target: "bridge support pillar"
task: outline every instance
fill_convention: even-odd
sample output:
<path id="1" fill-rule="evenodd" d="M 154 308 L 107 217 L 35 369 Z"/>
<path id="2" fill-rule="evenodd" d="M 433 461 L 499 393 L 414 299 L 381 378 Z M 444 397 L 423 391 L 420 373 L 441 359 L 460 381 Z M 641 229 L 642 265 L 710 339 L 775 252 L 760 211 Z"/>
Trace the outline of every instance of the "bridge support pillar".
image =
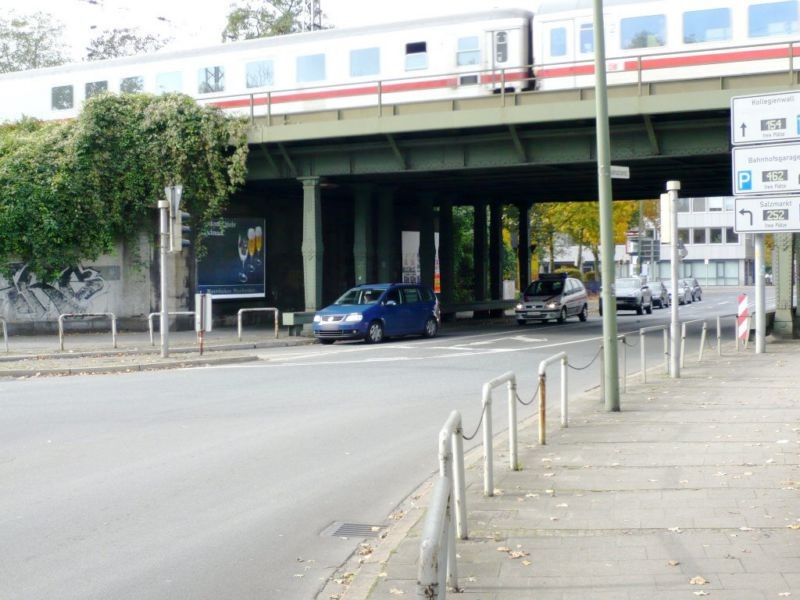
<path id="1" fill-rule="evenodd" d="M 455 274 L 454 255 L 453 216 L 453 206 L 452 199 L 446 198 L 441 201 L 439 207 L 439 228 L 440 232 L 439 243 L 440 291 L 440 299 L 443 304 L 448 304 L 454 301 Z"/>
<path id="2" fill-rule="evenodd" d="M 434 288 L 435 261 L 435 229 L 433 204 L 434 204 L 435 195 L 430 193 L 423 193 L 418 201 L 418 210 L 420 233 L 420 244 L 419 248 L 420 262 L 421 283 Z"/>
<path id="3" fill-rule="evenodd" d="M 373 243 L 371 187 L 366 185 L 355 186 L 354 211 L 354 244 L 353 248 L 355 283 L 359 285 L 371 282 L 374 275 L 374 256 Z"/>
<path id="4" fill-rule="evenodd" d="M 779 233 L 774 235 L 773 266 L 773 273 L 775 288 L 775 302 L 776 308 L 775 319 L 772 333 L 776 338 L 785 339 L 791 339 L 794 333 L 792 308 L 793 258 L 793 233 Z"/>
<path id="5" fill-rule="evenodd" d="M 480 201 L 475 204 L 474 211 L 474 300 L 479 301 L 486 299 L 486 259 L 487 227 L 486 204 Z"/>
<path id="6" fill-rule="evenodd" d="M 494 300 L 498 300 L 502 299 L 502 282 L 503 278 L 502 261 L 503 240 L 502 233 L 502 224 L 503 204 L 498 201 L 494 201 L 490 204 L 489 245 L 490 271 L 489 275 L 490 295 L 490 299 Z M 496 317 L 502 316 L 503 312 L 501 309 L 491 311 L 491 316 Z"/>
<path id="7" fill-rule="evenodd" d="M 303 185 L 303 236 L 301 248 L 303 260 L 305 311 L 313 311 L 321 307 L 322 301 L 322 288 L 323 258 L 324 252 L 322 236 L 320 177 L 305 177 L 300 179 Z"/>
<path id="8" fill-rule="evenodd" d="M 382 282 L 390 282 L 399 281 L 396 265 L 397 248 L 401 245 L 395 230 L 394 190 L 386 189 L 379 193 L 378 215 L 379 219 L 378 232 L 378 279 Z"/>
<path id="9" fill-rule="evenodd" d="M 519 285 L 519 290 L 523 292 L 531 281 L 530 222 L 530 204 L 522 203 L 517 205 L 519 216 L 517 257 L 518 261 Z"/>

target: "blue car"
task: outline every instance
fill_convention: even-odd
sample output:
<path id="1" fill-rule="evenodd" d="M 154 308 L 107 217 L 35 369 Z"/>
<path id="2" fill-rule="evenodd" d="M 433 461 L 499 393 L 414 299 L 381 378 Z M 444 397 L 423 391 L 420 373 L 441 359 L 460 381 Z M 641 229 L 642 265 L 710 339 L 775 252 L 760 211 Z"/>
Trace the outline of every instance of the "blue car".
<path id="1" fill-rule="evenodd" d="M 315 313 L 313 324 L 314 335 L 322 344 L 330 344 L 337 340 L 363 339 L 368 343 L 379 343 L 388 337 L 408 335 L 420 335 L 433 338 L 438 332 L 440 324 L 440 312 L 438 300 L 430 287 L 414 284 L 392 284 L 386 283 L 355 286 L 347 291 L 331 305 Z"/>

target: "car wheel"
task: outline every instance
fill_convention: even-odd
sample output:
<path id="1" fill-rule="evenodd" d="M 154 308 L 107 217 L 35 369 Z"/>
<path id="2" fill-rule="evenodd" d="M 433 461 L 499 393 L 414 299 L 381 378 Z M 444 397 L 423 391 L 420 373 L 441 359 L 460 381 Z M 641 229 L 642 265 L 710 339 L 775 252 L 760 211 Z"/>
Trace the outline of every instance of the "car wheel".
<path id="1" fill-rule="evenodd" d="M 369 325 L 365 339 L 366 343 L 375 344 L 382 342 L 384 338 L 384 332 L 382 323 L 379 321 L 373 321 Z"/>
<path id="2" fill-rule="evenodd" d="M 697 300 L 699 303 L 702 299 L 702 295 L 700 294 L 699 295 L 698 293 Z"/>
<path id="3" fill-rule="evenodd" d="M 584 304 L 578 316 L 580 321 L 584 322 L 587 321 L 588 317 L 588 305 Z"/>
<path id="4" fill-rule="evenodd" d="M 333 344 L 335 340 L 331 339 L 319 338 L 318 340 L 321 344 L 325 345 L 329 345 Z"/>
<path id="5" fill-rule="evenodd" d="M 645 311 L 648 315 L 651 314 L 652 314 L 653 310 L 652 301 L 645 309 Z"/>
<path id="6" fill-rule="evenodd" d="M 518 325 L 522 326 L 526 325 L 526 321 L 523 319 L 517 319 L 516 321 Z"/>
<path id="7" fill-rule="evenodd" d="M 641 304 L 637 306 L 636 310 L 636 314 L 638 315 L 642 315 L 644 312 L 642 305 Z"/>
<path id="8" fill-rule="evenodd" d="M 437 321 L 433 317 L 429 317 L 425 323 L 425 327 L 423 332 L 423 336 L 427 338 L 432 338 L 436 336 L 438 331 L 438 325 Z"/>
<path id="9" fill-rule="evenodd" d="M 567 317 L 567 311 L 565 306 L 564 308 L 562 308 L 558 318 L 557 317 L 557 322 L 560 323 L 564 323 Z"/>

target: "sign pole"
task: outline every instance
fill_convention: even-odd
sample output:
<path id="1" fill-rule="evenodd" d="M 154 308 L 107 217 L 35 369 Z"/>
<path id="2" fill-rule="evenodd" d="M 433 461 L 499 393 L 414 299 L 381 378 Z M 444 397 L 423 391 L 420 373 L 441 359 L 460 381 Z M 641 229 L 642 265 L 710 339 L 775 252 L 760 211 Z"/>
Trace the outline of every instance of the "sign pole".
<path id="1" fill-rule="evenodd" d="M 756 354 L 765 353 L 765 335 L 766 331 L 765 322 L 766 311 L 765 310 L 765 283 L 764 279 L 765 269 L 764 233 L 756 233 L 755 238 L 754 250 L 755 266 L 755 349 Z"/>
<path id="2" fill-rule="evenodd" d="M 167 199 L 158 201 L 158 207 L 160 211 L 160 325 L 161 347 L 161 357 L 165 358 L 169 357 L 169 329 L 167 299 L 167 280 L 169 233 L 169 213 L 170 201 Z"/>
<path id="3" fill-rule="evenodd" d="M 672 301 L 670 306 L 671 312 L 671 318 L 670 333 L 671 337 L 670 354 L 670 378 L 680 378 L 680 342 L 679 325 L 678 272 L 679 257 L 678 248 L 678 192 L 681 183 L 677 181 L 668 181 L 666 186 L 668 195 L 672 220 L 671 225 L 671 260 L 670 264 Z"/>

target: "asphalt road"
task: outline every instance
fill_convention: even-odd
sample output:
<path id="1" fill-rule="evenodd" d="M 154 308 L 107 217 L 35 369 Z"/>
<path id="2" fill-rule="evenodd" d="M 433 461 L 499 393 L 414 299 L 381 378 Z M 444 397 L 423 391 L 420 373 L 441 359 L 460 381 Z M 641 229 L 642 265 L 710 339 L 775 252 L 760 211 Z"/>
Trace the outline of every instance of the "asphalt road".
<path id="1" fill-rule="evenodd" d="M 360 540 L 319 535 L 334 521 L 382 526 L 398 503 L 437 469 L 437 433 L 452 409 L 461 410 L 466 431 L 479 425 L 481 384 L 507 371 L 516 372 L 521 399 L 529 400 L 535 388 L 539 361 L 565 349 L 573 366 L 589 368 L 569 371 L 570 393 L 578 393 L 599 384 L 598 346 L 602 324 L 595 314 L 588 321 L 518 327 L 510 322 L 488 326 L 462 325 L 448 327 L 434 340 L 404 339 L 373 346 L 357 343 L 264 351 L 262 363 L 206 369 L 0 382 L 0 599 L 40 599 L 312 598 L 332 571 L 352 553 Z M 682 320 L 735 312 L 736 290 L 707 290 L 703 302 L 680 308 Z M 651 315 L 619 314 L 619 332 L 668 322 L 669 310 L 657 310 Z M 495 432 L 505 427 L 504 401 L 496 403 Z M 651 344 L 650 365 L 662 359 L 659 339 Z M 638 371 L 638 348 L 629 351 L 628 371 Z M 533 408 L 521 408 L 521 416 L 531 415 Z"/>

